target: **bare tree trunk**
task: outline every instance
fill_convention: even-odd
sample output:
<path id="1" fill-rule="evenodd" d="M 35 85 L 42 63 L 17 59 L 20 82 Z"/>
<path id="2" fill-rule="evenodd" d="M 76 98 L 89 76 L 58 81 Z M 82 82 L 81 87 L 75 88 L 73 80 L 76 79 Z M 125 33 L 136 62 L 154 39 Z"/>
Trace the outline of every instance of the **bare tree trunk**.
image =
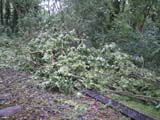
<path id="1" fill-rule="evenodd" d="M 0 0 L 0 13 L 1 25 L 3 25 L 3 0 Z"/>
<path id="2" fill-rule="evenodd" d="M 17 3 L 14 3 L 13 17 L 12 24 L 12 32 L 17 32 L 17 28 L 18 20 L 18 7 Z"/>
<path id="3" fill-rule="evenodd" d="M 5 17 L 6 21 L 5 19 L 6 25 L 9 25 L 10 17 L 11 13 L 10 8 L 10 4 L 9 0 L 6 0 L 5 9 L 6 14 L 5 12 Z"/>

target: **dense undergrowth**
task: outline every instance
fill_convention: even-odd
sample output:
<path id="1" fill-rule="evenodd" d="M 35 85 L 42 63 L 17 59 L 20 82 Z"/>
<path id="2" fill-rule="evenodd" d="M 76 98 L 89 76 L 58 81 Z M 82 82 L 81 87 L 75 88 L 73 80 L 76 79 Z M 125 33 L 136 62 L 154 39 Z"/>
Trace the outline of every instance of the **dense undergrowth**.
<path id="1" fill-rule="evenodd" d="M 103 47 L 97 49 L 87 44 L 87 36 L 86 39 L 78 38 L 76 35 L 74 30 L 69 32 L 65 32 L 63 31 L 59 32 L 54 28 L 46 30 L 42 30 L 31 39 L 27 44 L 23 44 L 20 37 L 8 37 L 5 35 L 1 36 L 0 60 L 1 62 L 0 67 L 12 67 L 16 69 L 29 71 L 35 74 L 33 78 L 39 80 L 38 87 L 55 91 L 66 93 L 66 94 L 71 93 L 78 89 L 78 90 L 85 89 L 90 89 L 98 91 L 104 94 L 109 91 L 118 94 L 153 105 L 159 110 L 159 98 L 160 94 L 159 87 L 160 78 L 156 76 L 154 72 L 146 69 L 143 66 L 143 58 L 138 58 L 133 60 L 133 56 L 123 53 L 121 49 L 113 42 L 102 45 Z M 142 67 L 138 67 L 137 64 Z"/>
<path id="2" fill-rule="evenodd" d="M 63 10 L 60 8 L 59 13 L 51 15 L 46 15 L 47 11 L 42 12 L 43 9 L 39 9 L 39 12 L 33 8 L 25 13 L 19 16 L 16 23 L 15 32 L 8 32 L 8 27 L 13 25 L 10 19 L 10 24 L 7 28 L 6 25 L 1 25 L 0 28 L 0 40 L 0 68 L 9 67 L 32 73 L 33 75 L 33 79 L 37 79 L 38 84 L 36 85 L 40 88 L 47 89 L 53 91 L 57 91 L 68 94 L 72 93 L 77 90 L 88 89 L 97 91 L 103 94 L 110 93 L 118 94 L 122 96 L 127 96 L 127 100 L 130 98 L 139 102 L 145 103 L 145 106 L 149 104 L 158 111 L 160 110 L 160 66 L 159 62 L 160 56 L 160 44 L 159 42 L 160 38 L 159 34 L 160 30 L 159 17 L 159 10 L 158 3 L 154 2 L 153 4 L 151 0 L 147 1 L 131 1 L 127 4 L 122 4 L 123 1 L 114 0 L 106 1 L 93 0 L 93 3 L 88 0 L 82 1 L 78 3 L 71 0 L 63 3 L 67 5 Z M 119 2 L 119 11 L 117 14 L 114 4 L 115 1 Z M 145 11 L 148 5 L 151 5 L 150 11 L 147 16 Z M 19 3 L 21 5 L 27 6 L 25 4 Z M 118 97 L 119 101 L 122 97 Z M 123 5 L 125 5 L 122 11 Z"/>
<path id="3" fill-rule="evenodd" d="M 159 84 L 160 78 L 156 76 L 153 72 L 146 69 L 137 67 L 132 61 L 132 56 L 122 52 L 120 48 L 114 43 L 107 43 L 102 47 L 98 49 L 92 47 L 88 47 L 86 43 L 86 39 L 81 39 L 76 37 L 74 30 L 68 33 L 64 32 L 58 32 L 53 29 L 45 32 L 41 32 L 30 41 L 27 46 L 21 46 L 18 41 L 14 43 L 14 38 L 9 38 L 5 36 L 1 37 L 1 47 L 0 51 L 1 57 L 1 67 L 9 67 L 11 66 L 17 69 L 33 72 L 35 74 L 33 79 L 38 79 L 42 80 L 38 85 L 39 87 L 52 90 L 53 91 L 58 91 L 66 93 L 72 93 L 76 89 L 83 89 L 85 88 L 99 91 L 105 93 L 111 90 L 118 93 L 123 95 L 141 100 L 141 101 L 153 104 L 159 108 L 159 95 L 160 97 Z M 143 64 L 143 59 L 136 59 L 136 63 Z"/>
<path id="4" fill-rule="evenodd" d="M 95 48 L 90 46 L 87 42 L 89 38 L 85 37 L 85 39 L 77 37 L 74 30 L 70 32 L 58 31 L 54 27 L 50 29 L 48 28 L 40 30 L 39 34 L 35 34 L 30 41 L 22 41 L 26 36 L 20 37 L 14 36 L 10 37 L 5 35 L 5 34 L 0 37 L 0 68 L 9 67 L 33 73 L 33 79 L 37 79 L 37 86 L 40 88 L 47 89 L 53 91 L 57 91 L 68 94 L 83 89 L 89 89 L 94 90 L 100 92 L 105 95 L 108 93 L 114 93 L 113 98 L 116 94 L 116 99 L 122 101 L 125 105 L 125 103 L 131 107 L 132 107 L 133 103 L 129 101 L 138 101 L 138 103 L 136 102 L 133 104 L 139 104 L 139 107 L 134 105 L 137 110 L 145 112 L 143 109 L 146 106 L 146 114 L 150 113 L 149 111 L 151 110 L 151 116 L 157 117 L 159 112 L 160 104 L 159 105 L 160 97 L 159 99 L 160 93 L 159 88 L 160 78 L 153 72 L 143 67 L 144 59 L 141 57 L 135 59 L 134 56 L 132 56 L 123 52 L 116 43 L 112 42 L 103 44 L 100 48 Z M 122 96 L 121 97 L 117 97 L 116 93 Z"/>
<path id="5" fill-rule="evenodd" d="M 26 64 L 29 60 L 27 48 L 24 44 L 24 41 L 22 41 L 22 38 L 17 36 L 8 36 L 5 34 L 1 34 L 0 39 L 0 68 L 2 68 L 6 67 L 6 68 L 10 67 L 15 69 L 24 70 L 24 68 L 27 68 Z"/>

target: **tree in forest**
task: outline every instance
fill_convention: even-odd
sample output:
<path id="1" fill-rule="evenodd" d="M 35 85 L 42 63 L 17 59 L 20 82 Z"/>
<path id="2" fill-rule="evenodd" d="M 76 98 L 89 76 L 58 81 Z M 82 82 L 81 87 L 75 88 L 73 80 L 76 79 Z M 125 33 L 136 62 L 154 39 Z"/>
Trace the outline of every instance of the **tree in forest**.
<path id="1" fill-rule="evenodd" d="M 10 28 L 11 30 L 12 28 L 12 32 L 17 32 L 18 28 L 17 26 L 18 24 L 19 19 L 25 17 L 25 15 L 30 14 L 32 12 L 36 11 L 38 7 L 40 1 L 38 0 L 12 0 L 14 1 L 6 0 L 0 0 L 0 17 L 1 25 L 5 25 L 5 26 Z"/>
<path id="2" fill-rule="evenodd" d="M 1 25 L 3 25 L 3 0 L 0 0 L 0 15 L 1 21 Z"/>

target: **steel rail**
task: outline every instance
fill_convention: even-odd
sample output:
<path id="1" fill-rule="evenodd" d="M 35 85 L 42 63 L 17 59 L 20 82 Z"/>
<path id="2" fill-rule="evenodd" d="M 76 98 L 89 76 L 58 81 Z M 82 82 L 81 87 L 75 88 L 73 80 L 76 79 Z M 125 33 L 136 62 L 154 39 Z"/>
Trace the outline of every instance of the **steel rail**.
<path id="1" fill-rule="evenodd" d="M 82 90 L 82 94 L 83 94 L 90 97 L 95 99 L 95 100 L 107 105 L 114 109 L 119 111 L 120 112 L 124 115 L 132 119 L 133 120 L 155 120 L 155 119 L 151 117 L 137 111 L 124 105 L 120 103 L 115 100 L 112 99 L 108 97 L 103 97 L 103 96 L 98 94 L 98 93 L 88 90 Z"/>

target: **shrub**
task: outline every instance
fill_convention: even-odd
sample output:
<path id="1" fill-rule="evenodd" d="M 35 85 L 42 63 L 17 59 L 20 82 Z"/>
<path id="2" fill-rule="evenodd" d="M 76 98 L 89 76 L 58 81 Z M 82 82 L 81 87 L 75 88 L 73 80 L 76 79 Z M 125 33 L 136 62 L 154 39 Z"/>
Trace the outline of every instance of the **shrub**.
<path id="1" fill-rule="evenodd" d="M 35 62 L 37 69 L 35 72 L 35 78 L 39 79 L 43 78 L 43 82 L 39 84 L 40 87 L 54 90 L 58 90 L 62 92 L 68 93 L 73 92 L 74 88 L 83 89 L 83 88 L 94 89 L 104 92 L 108 89 L 111 89 L 130 92 L 134 94 L 138 94 L 143 95 L 156 97 L 160 96 L 158 90 L 159 86 L 157 86 L 158 78 L 151 71 L 144 69 L 139 68 L 134 64 L 131 61 L 132 56 L 128 55 L 124 53 L 119 49 L 115 43 L 106 44 L 102 47 L 98 49 L 94 48 L 90 48 L 85 45 L 85 39 L 80 39 L 76 37 L 73 31 L 69 32 L 71 33 L 67 33 L 61 32 L 60 34 L 56 32 L 50 33 L 41 33 L 37 38 L 33 39 L 30 43 L 30 52 L 32 57 L 32 61 Z"/>

